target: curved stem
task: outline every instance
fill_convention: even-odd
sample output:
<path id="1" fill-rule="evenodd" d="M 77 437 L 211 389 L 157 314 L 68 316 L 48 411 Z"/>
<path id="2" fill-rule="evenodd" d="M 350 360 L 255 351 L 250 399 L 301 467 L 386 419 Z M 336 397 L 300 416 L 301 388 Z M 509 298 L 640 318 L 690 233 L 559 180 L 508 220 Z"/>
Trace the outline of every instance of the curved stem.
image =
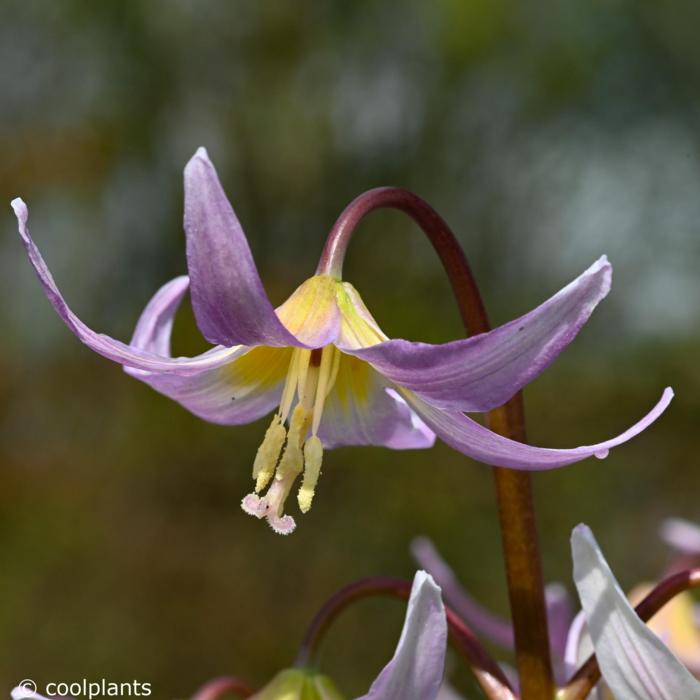
<path id="1" fill-rule="evenodd" d="M 360 599 L 375 596 L 387 596 L 405 600 L 409 599 L 411 588 L 411 581 L 389 577 L 370 577 L 353 582 L 337 592 L 324 604 L 313 619 L 304 636 L 295 664 L 302 667 L 307 666 L 312 662 L 321 640 L 332 623 L 345 608 Z M 450 637 L 453 646 L 469 665 L 482 689 L 490 700 L 513 700 L 517 699 L 499 666 L 485 650 L 468 627 L 454 611 L 446 607 L 446 614 Z"/>
<path id="2" fill-rule="evenodd" d="M 230 676 L 226 676 L 213 679 L 201 687 L 193 697 L 192 700 L 216 700 L 232 694 L 242 698 L 247 698 L 253 695 L 255 691 L 244 682 L 236 677 Z"/>
<path id="3" fill-rule="evenodd" d="M 640 618 L 647 623 L 659 610 L 677 595 L 691 589 L 700 587 L 700 568 L 694 568 L 671 575 L 660 583 L 637 605 L 635 609 Z M 557 697 L 561 700 L 582 700 L 586 698 L 595 685 L 600 679 L 600 671 L 595 655 L 591 655 L 572 677 Z"/>
<path id="4" fill-rule="evenodd" d="M 337 277 L 341 277 L 344 258 L 351 238 L 360 222 L 375 209 L 388 208 L 400 210 L 412 218 L 425 233 L 439 257 L 448 276 L 465 327 L 471 335 L 488 330 L 488 321 L 484 322 L 486 314 L 480 294 L 466 257 L 458 241 L 445 221 L 427 202 L 409 191 L 392 187 L 383 187 L 369 190 L 360 195 L 345 208 L 330 231 L 323 249 L 317 270 L 317 274 L 330 274 Z"/>
<path id="5" fill-rule="evenodd" d="M 551 700 L 554 691 L 541 564 L 529 472 L 495 468 L 494 470 L 511 611 L 513 620 L 517 662 L 523 700 Z M 403 189 L 386 187 L 370 190 L 356 198 L 342 213 L 328 236 L 318 267 L 318 273 L 341 277 L 344 257 L 350 240 L 357 226 L 368 213 L 380 208 L 394 208 L 408 214 L 423 230 L 437 253 L 447 274 L 467 334 L 478 334 L 491 330 L 487 314 L 477 285 L 461 246 L 447 224 L 432 207 L 418 196 Z M 488 424 L 493 431 L 520 442 L 525 442 L 524 420 L 522 398 L 520 392 L 506 404 L 488 413 Z"/>

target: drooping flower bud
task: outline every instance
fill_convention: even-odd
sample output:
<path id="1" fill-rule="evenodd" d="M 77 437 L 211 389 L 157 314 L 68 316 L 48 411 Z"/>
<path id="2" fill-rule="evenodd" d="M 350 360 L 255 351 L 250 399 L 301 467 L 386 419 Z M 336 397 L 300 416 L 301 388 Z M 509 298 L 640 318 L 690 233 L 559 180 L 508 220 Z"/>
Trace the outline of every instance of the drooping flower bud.
<path id="1" fill-rule="evenodd" d="M 250 698 L 250 700 L 345 700 L 330 679 L 326 676 L 299 669 L 288 669 L 278 673 L 264 688 Z"/>

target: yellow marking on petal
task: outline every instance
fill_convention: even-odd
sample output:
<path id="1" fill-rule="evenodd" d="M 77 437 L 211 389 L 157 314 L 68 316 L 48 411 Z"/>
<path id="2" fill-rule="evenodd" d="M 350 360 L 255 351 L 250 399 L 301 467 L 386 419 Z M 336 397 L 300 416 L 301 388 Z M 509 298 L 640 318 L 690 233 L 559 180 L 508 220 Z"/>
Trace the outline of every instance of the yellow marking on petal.
<path id="1" fill-rule="evenodd" d="M 255 390 L 265 391 L 275 386 L 284 376 L 293 352 L 291 348 L 275 348 L 262 346 L 253 348 L 221 369 L 227 374 L 237 398 L 244 396 Z"/>
<path id="2" fill-rule="evenodd" d="M 298 494 L 298 503 L 302 513 L 308 512 L 311 507 L 316 487 L 320 474 L 323 455 L 323 447 L 321 441 L 317 436 L 314 435 L 307 440 L 304 446 L 304 457 L 305 465 L 303 481 Z"/>
<path id="3" fill-rule="evenodd" d="M 347 411 L 353 402 L 360 407 L 368 402 L 372 382 L 371 367 L 364 361 L 349 355 L 342 355 L 337 379 L 335 385 L 337 396 L 342 407 Z"/>
<path id="4" fill-rule="evenodd" d="M 288 330 L 303 342 L 312 342 L 314 336 L 338 315 L 336 296 L 336 290 L 340 285 L 339 281 L 327 275 L 317 275 L 308 279 L 298 287 L 295 291 L 277 310 L 277 315 Z"/>
<path id="5" fill-rule="evenodd" d="M 270 425 L 267 430 L 262 443 L 258 449 L 254 462 L 253 469 L 253 478 L 256 479 L 255 491 L 259 492 L 268 484 L 274 473 L 286 436 L 286 430 L 282 423 L 279 415 L 275 414 Z"/>
<path id="6" fill-rule="evenodd" d="M 349 283 L 343 283 L 338 286 L 336 293 L 338 307 L 341 313 L 339 338 L 347 345 L 356 348 L 371 346 L 387 340 L 387 336 L 383 333 L 376 322 L 367 309 L 358 292 Z"/>

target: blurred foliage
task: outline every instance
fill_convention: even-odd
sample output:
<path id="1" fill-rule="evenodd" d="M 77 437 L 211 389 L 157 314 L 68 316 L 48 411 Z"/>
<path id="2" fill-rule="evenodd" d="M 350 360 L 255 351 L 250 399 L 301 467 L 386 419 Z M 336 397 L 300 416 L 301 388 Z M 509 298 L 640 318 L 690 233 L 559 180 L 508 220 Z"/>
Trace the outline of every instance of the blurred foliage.
<path id="1" fill-rule="evenodd" d="M 673 514 L 698 519 L 697 427 L 699 418 L 700 182 L 700 60 L 696 35 L 700 6 L 688 0 L 603 2 L 486 0 L 315 2 L 228 3 L 214 0 L 4 1 L 0 10 L 0 188 L 6 201 L 20 193 L 31 206 L 33 231 L 64 293 L 84 320 L 97 329 L 127 339 L 139 312 L 157 285 L 184 271 L 181 168 L 198 145 L 207 146 L 248 235 L 270 295 L 278 303 L 313 270 L 326 232 L 348 200 L 380 183 L 406 186 L 424 196 L 453 224 L 473 263 L 495 323 L 506 321 L 534 306 L 606 252 L 617 268 L 613 293 L 571 349 L 526 392 L 531 441 L 543 445 L 580 445 L 608 437 L 633 422 L 669 383 L 679 394 L 670 412 L 652 429 L 602 462 L 594 460 L 535 478 L 547 577 L 570 583 L 569 531 L 580 520 L 594 528 L 624 586 L 658 575 L 666 556 L 655 535 L 660 518 Z M 353 578 L 376 573 L 411 576 L 408 542 L 419 532 L 433 537 L 475 596 L 504 613 L 506 606 L 491 474 L 440 444 L 430 453 L 348 448 L 328 454 L 316 504 L 286 540 L 241 513 L 237 502 L 250 488 L 250 463 L 266 425 L 229 429 L 205 424 L 78 345 L 52 312 L 26 262 L 8 211 L 0 240 L 3 342 L 0 348 L 0 649 L 0 683 L 98 678 L 151 681 L 157 698 L 186 696 L 210 676 L 235 672 L 259 684 L 290 662 L 308 621 L 327 595 Z M 395 213 L 378 213 L 363 226 L 350 251 L 346 272 L 389 334 L 438 342 L 459 336 L 460 325 L 437 261 L 410 222 Z M 372 600 L 340 618 L 325 643 L 324 668 L 348 694 L 359 693 L 390 656 L 403 616 L 401 605 Z M 191 353 L 204 347 L 188 310 L 176 327 L 176 349 Z"/>

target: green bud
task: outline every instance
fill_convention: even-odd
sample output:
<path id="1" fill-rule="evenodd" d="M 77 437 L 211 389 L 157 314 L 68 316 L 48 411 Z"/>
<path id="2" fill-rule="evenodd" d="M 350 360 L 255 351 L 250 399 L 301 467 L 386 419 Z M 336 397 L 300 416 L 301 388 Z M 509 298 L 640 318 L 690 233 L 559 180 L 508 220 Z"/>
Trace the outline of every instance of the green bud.
<path id="1" fill-rule="evenodd" d="M 299 669 L 289 669 L 280 672 L 262 689 L 249 700 L 345 700 L 328 677 L 305 670 Z"/>

